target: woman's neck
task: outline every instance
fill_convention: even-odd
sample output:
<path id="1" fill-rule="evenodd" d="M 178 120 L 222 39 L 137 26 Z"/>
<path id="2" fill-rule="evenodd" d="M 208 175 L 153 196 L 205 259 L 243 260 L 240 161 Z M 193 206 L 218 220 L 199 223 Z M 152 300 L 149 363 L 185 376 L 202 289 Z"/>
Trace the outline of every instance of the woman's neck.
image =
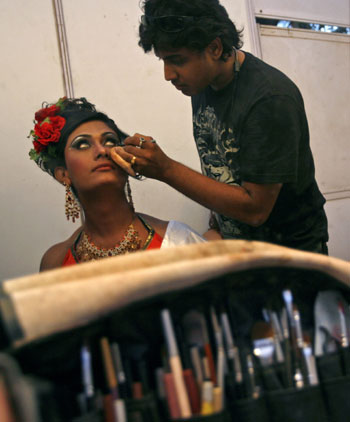
<path id="1" fill-rule="evenodd" d="M 105 191 L 104 193 L 91 195 L 80 199 L 84 210 L 85 220 L 83 226 L 85 232 L 97 242 L 104 240 L 108 243 L 114 239 L 119 239 L 124 235 L 125 231 L 134 219 L 135 215 L 133 208 L 126 199 L 124 192 L 119 195 L 115 192 L 107 195 Z"/>

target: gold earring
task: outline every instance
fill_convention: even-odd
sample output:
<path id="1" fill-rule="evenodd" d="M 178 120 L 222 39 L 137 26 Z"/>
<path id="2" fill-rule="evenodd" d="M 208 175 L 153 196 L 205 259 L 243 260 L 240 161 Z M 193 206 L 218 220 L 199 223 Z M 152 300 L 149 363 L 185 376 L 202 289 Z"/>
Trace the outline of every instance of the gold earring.
<path id="1" fill-rule="evenodd" d="M 68 221 L 69 220 L 71 216 L 73 224 L 75 221 L 75 219 L 78 219 L 80 215 L 80 208 L 78 203 L 73 193 L 71 187 L 65 182 L 63 183 L 66 189 L 65 198 L 65 213 Z"/>
<path id="2" fill-rule="evenodd" d="M 126 192 L 127 200 L 129 204 L 132 208 L 133 212 L 134 210 L 134 205 L 132 197 L 130 183 L 129 184 L 129 179 L 127 179 L 126 184 Z"/>

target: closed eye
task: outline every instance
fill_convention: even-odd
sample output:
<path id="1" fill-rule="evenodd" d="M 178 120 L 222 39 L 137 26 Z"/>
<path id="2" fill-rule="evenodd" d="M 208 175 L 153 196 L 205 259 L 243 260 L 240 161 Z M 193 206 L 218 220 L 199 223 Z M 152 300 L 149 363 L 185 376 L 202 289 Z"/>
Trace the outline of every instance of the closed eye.
<path id="1" fill-rule="evenodd" d="M 72 148 L 79 150 L 88 149 L 90 146 L 90 144 L 89 140 L 85 138 L 80 137 L 78 138 L 77 138 L 72 142 L 71 147 Z"/>
<path id="2" fill-rule="evenodd" d="M 113 147 L 121 145 L 120 139 L 114 136 L 109 136 L 105 139 L 104 144 L 107 147 Z"/>

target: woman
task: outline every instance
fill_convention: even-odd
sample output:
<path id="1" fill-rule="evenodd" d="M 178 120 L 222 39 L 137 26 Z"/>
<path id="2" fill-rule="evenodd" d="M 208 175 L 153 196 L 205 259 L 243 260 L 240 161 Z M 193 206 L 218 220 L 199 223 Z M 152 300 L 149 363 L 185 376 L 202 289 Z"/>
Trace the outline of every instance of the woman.
<path id="1" fill-rule="evenodd" d="M 121 145 L 126 136 L 107 115 L 96 110 L 94 105 L 88 102 L 85 98 L 75 99 L 61 98 L 56 104 L 48 105 L 35 113 L 36 124 L 31 133 L 34 148 L 30 152 L 30 156 L 41 168 L 52 176 L 66 188 L 66 216 L 74 221 L 78 218 L 81 207 L 84 215 L 82 226 L 68 239 L 49 248 L 41 260 L 40 271 L 140 250 L 167 247 L 173 245 L 205 241 L 202 237 L 186 225 L 175 221 L 166 222 L 150 216 L 136 213 L 133 206 L 127 173 L 111 158 L 111 151 L 115 160 L 125 166 L 129 173 L 134 174 L 130 164 L 120 161 L 115 148 Z M 140 147 L 147 141 L 140 137 Z"/>

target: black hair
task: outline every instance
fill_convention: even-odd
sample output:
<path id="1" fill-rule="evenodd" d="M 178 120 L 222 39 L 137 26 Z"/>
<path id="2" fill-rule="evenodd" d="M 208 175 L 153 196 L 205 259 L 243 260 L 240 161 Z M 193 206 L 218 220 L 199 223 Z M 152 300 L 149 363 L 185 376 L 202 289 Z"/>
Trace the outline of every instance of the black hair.
<path id="1" fill-rule="evenodd" d="M 43 153 L 40 154 L 35 161 L 41 169 L 47 172 L 52 176 L 54 176 L 55 168 L 59 166 L 66 167 L 64 151 L 69 136 L 80 124 L 94 120 L 99 120 L 104 122 L 117 134 L 122 144 L 124 140 L 128 135 L 121 131 L 117 126 L 114 121 L 105 114 L 96 110 L 95 105 L 89 102 L 83 97 L 79 98 L 64 98 L 62 110 L 55 115 L 65 118 L 65 124 L 61 130 L 59 141 L 52 146 L 50 150 L 48 149 Z M 50 107 L 52 104 L 45 103 L 45 108 Z"/>
<path id="2" fill-rule="evenodd" d="M 183 47 L 200 52 L 204 50 L 215 38 L 220 37 L 223 47 L 222 60 L 226 60 L 228 56 L 232 55 L 233 48 L 239 49 L 243 46 L 242 37 L 242 31 L 237 30 L 235 24 L 231 21 L 225 8 L 220 4 L 218 0 L 143 0 L 143 7 L 144 15 L 152 17 L 169 16 L 173 15 L 178 16 L 191 16 L 199 18 L 179 32 L 171 33 L 165 32 L 159 29 L 156 24 L 145 25 L 141 23 L 139 27 L 139 45 L 145 52 L 174 49 L 183 48 Z"/>

